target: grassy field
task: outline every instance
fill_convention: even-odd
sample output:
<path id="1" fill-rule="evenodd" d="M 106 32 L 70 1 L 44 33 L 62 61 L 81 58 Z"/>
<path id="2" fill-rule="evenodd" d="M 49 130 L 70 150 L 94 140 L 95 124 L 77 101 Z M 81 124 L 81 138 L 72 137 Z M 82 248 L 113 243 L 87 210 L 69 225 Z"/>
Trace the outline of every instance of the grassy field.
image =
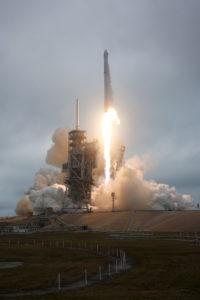
<path id="1" fill-rule="evenodd" d="M 125 273 L 106 282 L 74 291 L 61 292 L 58 294 L 52 295 L 25 297 L 17 297 L 14 299 L 33 299 L 31 300 L 44 299 L 48 300 L 55 299 L 165 299 L 200 299 L 200 247 L 189 242 L 145 239 L 121 240 L 109 240 L 107 235 L 102 233 L 50 233 L 46 234 L 37 234 L 25 237 L 20 236 L 20 241 L 21 245 L 17 245 L 19 237 L 9 237 L 1 238 L 0 249 L 0 261 L 24 261 L 25 265 L 14 269 L 0 270 L 0 291 L 17 290 L 27 290 L 38 287 L 45 287 L 55 283 L 57 273 L 60 271 L 65 282 L 76 280 L 82 277 L 84 268 L 87 268 L 91 274 L 97 272 L 99 264 L 106 268 L 110 258 L 76 250 L 57 248 L 45 248 L 51 242 L 54 246 L 57 242 L 61 246 L 64 240 L 66 245 L 70 245 L 71 241 L 75 245 L 83 247 L 86 243 L 87 247 L 95 248 L 97 243 L 102 249 L 115 248 L 120 248 L 124 250 L 133 263 L 133 268 Z M 11 242 L 10 248 L 8 242 L 9 238 Z M 42 246 L 42 240 L 44 244 L 44 249 Z M 12 299 L 3 297 L 2 299 Z M 34 243 L 37 245 L 33 248 Z"/>

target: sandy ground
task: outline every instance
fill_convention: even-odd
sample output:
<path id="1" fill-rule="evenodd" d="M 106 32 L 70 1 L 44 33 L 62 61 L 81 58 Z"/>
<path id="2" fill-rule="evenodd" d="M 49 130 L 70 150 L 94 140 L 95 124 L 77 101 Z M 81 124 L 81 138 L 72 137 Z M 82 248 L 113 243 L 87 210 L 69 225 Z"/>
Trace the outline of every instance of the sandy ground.
<path id="1" fill-rule="evenodd" d="M 64 214 L 60 217 L 64 222 L 72 224 L 76 226 L 81 226 L 86 225 L 93 230 L 112 231 L 147 231 L 170 232 L 200 232 L 200 211 L 196 210 L 197 211 L 139 211 L 103 212 L 97 212 L 89 214 Z"/>
<path id="2" fill-rule="evenodd" d="M 135 211 L 125 211 L 107 212 L 79 213 L 66 213 L 58 217 L 65 223 L 79 228 L 85 225 L 89 228 L 93 230 L 102 231 L 146 231 L 169 232 L 200 232 L 200 210 L 188 211 L 146 211 L 139 210 Z M 45 228 L 47 229 L 56 228 L 58 229 L 62 227 L 60 222 L 57 222 L 54 218 L 50 218 L 50 225 Z M 0 221 L 13 223 L 11 222 L 21 221 L 26 217 L 20 217 L 16 216 L 14 217 L 4 218 L 0 219 Z M 28 219 L 25 220 L 28 222 Z"/>

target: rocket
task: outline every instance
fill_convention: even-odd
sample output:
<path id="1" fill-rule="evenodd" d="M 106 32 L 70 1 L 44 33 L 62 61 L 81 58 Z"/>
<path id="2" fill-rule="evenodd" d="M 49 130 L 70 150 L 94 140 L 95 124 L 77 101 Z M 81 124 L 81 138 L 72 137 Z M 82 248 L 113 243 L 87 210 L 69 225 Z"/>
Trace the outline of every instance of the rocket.
<path id="1" fill-rule="evenodd" d="M 113 100 L 111 84 L 110 72 L 109 68 L 108 59 L 108 52 L 106 49 L 104 52 L 104 111 L 107 112 L 109 108 L 113 107 Z"/>

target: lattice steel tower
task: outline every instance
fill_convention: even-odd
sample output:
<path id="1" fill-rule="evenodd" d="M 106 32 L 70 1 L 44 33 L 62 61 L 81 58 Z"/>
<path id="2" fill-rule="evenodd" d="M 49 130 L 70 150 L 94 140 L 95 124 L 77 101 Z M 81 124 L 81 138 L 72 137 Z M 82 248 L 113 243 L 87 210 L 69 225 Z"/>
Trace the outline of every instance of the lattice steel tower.
<path id="1" fill-rule="evenodd" d="M 93 184 L 92 171 L 96 166 L 98 146 L 97 141 L 87 143 L 86 138 L 86 130 L 79 130 L 79 102 L 77 98 L 76 107 L 76 129 L 69 132 L 68 151 L 68 163 L 66 164 L 67 176 L 65 182 L 67 186 L 67 195 L 72 201 L 75 208 L 82 208 L 86 207 L 90 203 L 91 197 L 91 188 Z"/>

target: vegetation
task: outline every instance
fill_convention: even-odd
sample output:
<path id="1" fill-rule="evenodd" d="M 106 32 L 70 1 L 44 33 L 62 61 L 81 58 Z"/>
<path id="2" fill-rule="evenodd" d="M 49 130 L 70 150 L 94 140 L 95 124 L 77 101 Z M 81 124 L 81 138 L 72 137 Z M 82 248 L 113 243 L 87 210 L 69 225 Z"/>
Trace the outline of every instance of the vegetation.
<path id="1" fill-rule="evenodd" d="M 0 249 L 0 261 L 25 261 L 23 266 L 13 269 L 0 270 L 0 292 L 11 291 L 27 290 L 55 285 L 56 277 L 57 272 L 61 272 L 64 283 L 66 283 L 83 278 L 83 269 L 87 268 L 90 276 L 98 271 L 98 266 L 102 265 L 103 268 L 107 268 L 110 258 L 78 250 L 65 249 L 61 248 L 63 241 L 70 246 L 71 242 L 75 245 L 83 247 L 85 246 L 95 248 L 97 244 L 103 249 L 114 248 L 120 248 L 126 251 L 126 253 L 133 265 L 132 269 L 108 281 L 74 291 L 61 292 L 57 294 L 39 296 L 23 297 L 17 297 L 14 299 L 30 299 L 34 300 L 41 299 L 49 300 L 54 299 L 157 299 L 199 299 L 200 291 L 200 286 L 199 282 L 200 274 L 200 247 L 190 242 L 149 239 L 115 240 L 109 240 L 107 234 L 99 233 L 48 233 L 20 237 L 21 243 L 18 249 L 18 242 L 19 237 L 9 237 L 1 238 Z M 53 240 L 59 242 L 60 248 L 48 248 L 47 246 Z M 12 242 L 9 248 L 9 238 Z M 35 239 L 37 246 L 33 247 Z M 42 241 L 44 241 L 44 247 L 42 247 Z"/>

